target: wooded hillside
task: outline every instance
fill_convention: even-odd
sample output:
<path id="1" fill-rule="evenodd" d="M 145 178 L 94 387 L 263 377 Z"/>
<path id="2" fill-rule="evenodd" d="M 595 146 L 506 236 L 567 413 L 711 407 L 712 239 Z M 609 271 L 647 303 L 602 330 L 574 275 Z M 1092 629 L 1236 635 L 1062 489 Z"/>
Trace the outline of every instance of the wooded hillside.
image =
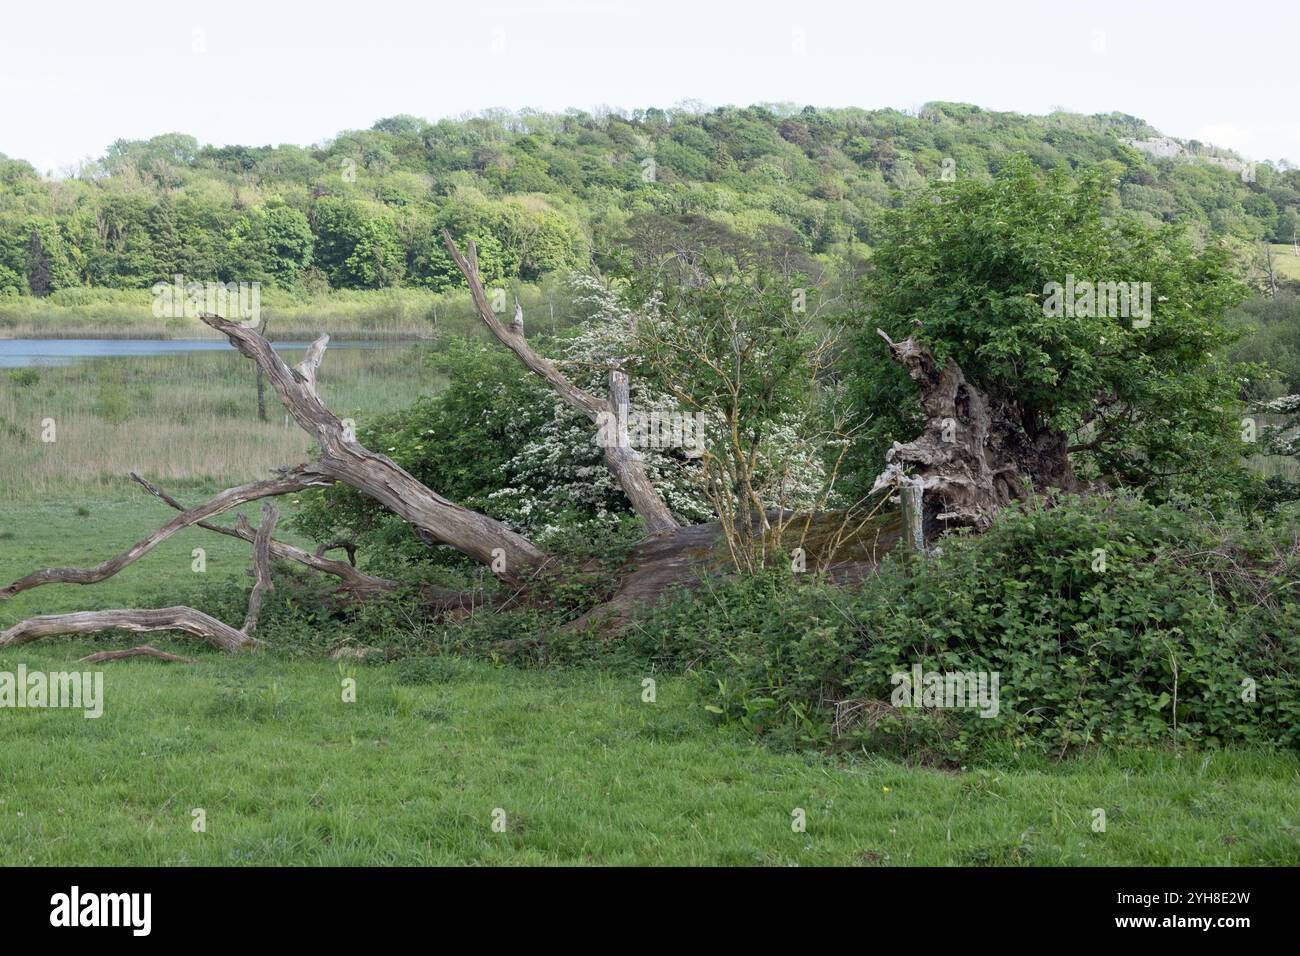
<path id="1" fill-rule="evenodd" d="M 205 146 L 183 133 L 112 144 L 102 158 L 50 179 L 22 160 L 0 156 L 0 296 L 52 295 L 75 304 L 78 287 L 143 288 L 179 274 L 202 281 L 255 281 L 287 289 L 414 287 L 442 290 L 461 280 L 439 237 L 444 227 L 459 241 L 476 239 L 484 281 L 536 279 L 543 273 L 634 254 L 654 233 L 655 217 L 692 217 L 701 227 L 717 222 L 747 237 L 769 236 L 835 267 L 866 256 L 879 237 L 882 213 L 926 181 L 951 177 L 987 180 L 1017 151 L 1044 169 L 1104 164 L 1119 184 L 1119 204 L 1147 222 L 1189 222 L 1199 231 L 1245 242 L 1292 242 L 1300 225 L 1300 171 L 1257 165 L 1248 175 L 1212 161 L 1233 154 L 1188 142 L 1181 157 L 1165 158 L 1128 144 L 1158 139 L 1160 133 L 1140 119 L 1120 114 L 1027 116 L 934 102 L 913 114 L 898 111 L 755 106 L 702 111 L 646 109 L 623 115 L 505 113 L 434 123 L 406 115 L 380 120 L 369 130 L 345 132 L 323 146 Z"/>

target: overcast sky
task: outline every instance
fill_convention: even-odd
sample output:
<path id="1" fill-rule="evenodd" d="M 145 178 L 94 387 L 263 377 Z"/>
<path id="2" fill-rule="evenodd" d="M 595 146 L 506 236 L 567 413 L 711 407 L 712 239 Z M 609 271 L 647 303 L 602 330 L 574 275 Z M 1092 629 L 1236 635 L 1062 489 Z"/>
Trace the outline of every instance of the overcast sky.
<path id="1" fill-rule="evenodd" d="M 1300 159 L 1300 101 L 1296 93 L 1300 40 L 1300 3 L 1290 0 L 1238 3 L 1173 0 L 1166 2 L 943 2 L 939 0 L 748 2 L 655 0 L 568 2 L 321 0 L 299 4 L 229 0 L 218 3 L 100 2 L 8 3 L 0 14 L 0 151 L 55 172 L 102 153 L 110 142 L 181 131 L 211 144 L 312 144 L 401 112 L 433 119 L 494 107 L 545 109 L 668 106 L 690 99 L 713 105 L 785 102 L 813 105 L 912 108 L 930 100 L 966 101 L 990 109 L 1042 113 L 1058 107 L 1085 113 L 1119 111 L 1142 117 L 1168 134 L 1226 145 L 1252 160 Z"/>

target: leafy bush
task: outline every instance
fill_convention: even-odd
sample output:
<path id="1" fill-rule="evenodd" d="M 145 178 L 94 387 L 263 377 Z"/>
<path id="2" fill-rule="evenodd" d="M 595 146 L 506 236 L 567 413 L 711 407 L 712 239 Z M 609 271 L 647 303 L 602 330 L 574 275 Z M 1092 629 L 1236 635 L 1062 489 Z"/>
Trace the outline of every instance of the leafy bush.
<path id="1" fill-rule="evenodd" d="M 918 433 L 916 390 L 876 335 L 880 328 L 897 340 L 911 334 L 932 348 L 940 364 L 952 357 L 994 405 L 1013 406 L 1020 440 L 1032 448 L 1074 448 L 1073 467 L 1081 477 L 1147 489 L 1154 497 L 1220 482 L 1240 455 L 1238 381 L 1250 371 L 1215 357 L 1240 334 L 1222 315 L 1248 291 L 1233 275 L 1226 246 L 1198 244 L 1180 228 L 1149 229 L 1111 211 L 1111 182 L 1100 167 L 1072 177 L 1060 171 L 1043 181 L 1032 163 L 1012 156 L 994 181 L 940 182 L 886 219 L 882 239 L 873 252 L 860 319 L 854 323 L 849 367 L 861 410 L 869 416 L 860 442 L 859 478 L 868 488 L 893 440 L 908 441 Z M 1086 308 L 1061 307 L 1061 289 L 1075 277 L 1086 283 L 1142 282 L 1145 311 L 1141 321 L 1116 302 L 1087 303 Z"/>
<path id="2" fill-rule="evenodd" d="M 892 554 L 872 579 L 853 589 L 795 582 L 779 574 L 736 579 L 659 606 L 635 630 L 639 651 L 662 665 L 690 667 L 702 684 L 710 708 L 723 718 L 786 744 L 859 745 L 957 761 L 971 753 L 1026 748 L 1058 753 L 1093 744 L 1252 743 L 1286 747 L 1300 746 L 1300 542 L 1294 513 L 1272 526 L 1216 521 L 1185 504 L 1154 505 L 1127 497 L 1095 497 L 1008 509 L 985 536 L 945 540 L 943 553 L 924 561 Z M 925 672 L 996 672 L 1001 676 L 998 716 L 985 719 L 972 710 L 893 707 L 894 676 L 919 664 Z"/>
<path id="3" fill-rule="evenodd" d="M 617 533 L 632 513 L 626 497 L 607 468 L 598 440 L 599 428 L 563 402 L 505 348 L 451 339 L 446 352 L 430 357 L 435 369 L 449 377 L 448 385 L 435 396 L 419 399 L 409 408 L 377 420 L 358 431 L 358 441 L 387 456 L 444 497 L 500 520 L 549 550 L 573 528 L 582 533 Z M 575 384 L 599 396 L 606 393 L 609 364 L 637 357 L 630 330 L 633 316 L 609 289 L 592 277 L 574 276 L 569 280 L 575 307 L 588 313 L 585 323 L 560 335 L 547 350 Z M 380 553 L 395 562 L 428 561 L 430 554 L 403 523 L 349 486 L 336 486 L 301 496 L 306 505 L 296 520 L 297 528 L 320 542 L 344 535 L 365 544 L 364 554 Z M 767 506 L 808 506 L 825 479 L 822 461 L 788 423 L 779 420 L 766 429 L 761 444 L 749 449 L 761 461 L 778 462 L 777 478 L 759 489 Z M 675 447 L 639 448 L 650 479 L 674 514 L 685 523 L 707 521 L 714 517 L 699 456 Z M 632 378 L 631 409 L 671 413 L 679 407 L 658 385 L 649 370 Z M 444 553 L 438 561 L 469 570 L 473 564 L 457 555 Z"/>

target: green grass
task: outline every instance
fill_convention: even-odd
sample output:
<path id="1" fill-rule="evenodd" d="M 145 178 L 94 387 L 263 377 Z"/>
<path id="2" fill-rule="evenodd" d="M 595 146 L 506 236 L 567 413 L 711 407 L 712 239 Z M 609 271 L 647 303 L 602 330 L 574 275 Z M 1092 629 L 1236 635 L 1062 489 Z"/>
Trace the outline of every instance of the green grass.
<path id="1" fill-rule="evenodd" d="M 579 671 L 531 673 L 448 659 L 423 668 L 393 664 L 344 671 L 326 663 L 285 662 L 263 654 L 236 659 L 207 655 L 192 667 L 137 661 L 106 665 L 104 716 L 92 721 L 72 711 L 6 711 L 0 720 L 0 862 L 10 864 L 727 864 L 754 865 L 1138 864 L 1293 865 L 1300 863 L 1300 790 L 1295 761 L 1245 754 L 1185 755 L 1146 753 L 1102 756 L 1013 770 L 943 773 L 874 760 L 776 754 L 713 725 L 685 680 L 660 679 L 656 703 L 642 703 L 640 676 Z M 0 668 L 62 669 L 89 647 L 77 642 L 0 655 Z M 358 700 L 344 704 L 340 688 L 344 673 L 355 673 Z M 1092 832 L 1094 807 L 1106 810 L 1106 833 Z M 193 809 L 206 811 L 206 833 L 192 832 Z M 806 833 L 792 831 L 792 812 L 805 811 Z M 491 828 L 497 809 L 505 811 L 505 833 Z"/>
<path id="2" fill-rule="evenodd" d="M 642 673 L 586 669 L 526 671 L 451 658 L 416 657 L 373 666 L 287 658 L 273 649 L 231 658 L 183 640 L 150 635 L 152 643 L 199 658 L 193 666 L 140 660 L 105 663 L 105 712 L 98 720 L 73 711 L 0 709 L 0 864 L 788 864 L 905 865 L 1300 864 L 1300 762 L 1294 756 L 1239 753 L 1128 752 L 948 773 L 868 757 L 778 753 L 714 723 L 688 679 L 657 674 L 657 700 L 642 703 Z M 142 493 L 0 505 L 0 578 L 7 582 L 41 565 L 95 563 L 170 514 Z M 165 591 L 175 600 L 203 604 L 204 584 L 244 573 L 249 549 L 239 542 L 190 528 L 103 585 L 42 587 L 0 605 L 0 627 L 30 614 L 84 607 L 129 606 Z M 51 639 L 0 653 L 0 671 L 69 669 L 90 650 L 141 642 L 135 635 L 97 639 Z M 208 574 L 190 570 L 190 549 L 208 548 Z M 343 677 L 357 679 L 356 703 L 342 702 Z M 1106 810 L 1107 832 L 1092 832 L 1094 808 Z M 206 811 L 206 833 L 192 832 L 193 809 Z M 806 813 L 806 833 L 790 828 L 795 809 Z M 506 831 L 491 829 L 497 808 L 505 811 Z"/>
<path id="3" fill-rule="evenodd" d="M 1272 244 L 1272 250 L 1274 254 L 1274 268 L 1279 278 L 1295 281 L 1300 281 L 1300 258 L 1294 245 L 1290 243 L 1283 244 Z"/>

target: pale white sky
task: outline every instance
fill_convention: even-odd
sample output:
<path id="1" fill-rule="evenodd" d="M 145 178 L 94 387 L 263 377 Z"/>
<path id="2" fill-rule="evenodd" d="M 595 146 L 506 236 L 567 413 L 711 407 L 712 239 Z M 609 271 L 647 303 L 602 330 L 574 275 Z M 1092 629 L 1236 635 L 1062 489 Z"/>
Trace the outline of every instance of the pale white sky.
<path id="1" fill-rule="evenodd" d="M 691 98 L 713 105 L 787 101 L 824 106 L 915 107 L 931 99 L 970 102 L 990 109 L 1042 113 L 1058 106 L 1087 114 L 1117 110 L 1144 118 L 1166 133 L 1227 146 L 1253 160 L 1300 159 L 1300 118 L 1295 79 L 1300 41 L 1300 4 L 1292 0 L 1228 3 L 1197 0 L 1068 2 L 907 0 L 880 1 L 658 0 L 391 2 L 387 0 L 168 2 L 58 2 L 6 4 L 0 22 L 0 151 L 53 171 L 101 153 L 111 141 L 182 131 L 211 144 L 311 144 L 402 112 L 433 119 L 488 108 L 666 107 Z"/>

